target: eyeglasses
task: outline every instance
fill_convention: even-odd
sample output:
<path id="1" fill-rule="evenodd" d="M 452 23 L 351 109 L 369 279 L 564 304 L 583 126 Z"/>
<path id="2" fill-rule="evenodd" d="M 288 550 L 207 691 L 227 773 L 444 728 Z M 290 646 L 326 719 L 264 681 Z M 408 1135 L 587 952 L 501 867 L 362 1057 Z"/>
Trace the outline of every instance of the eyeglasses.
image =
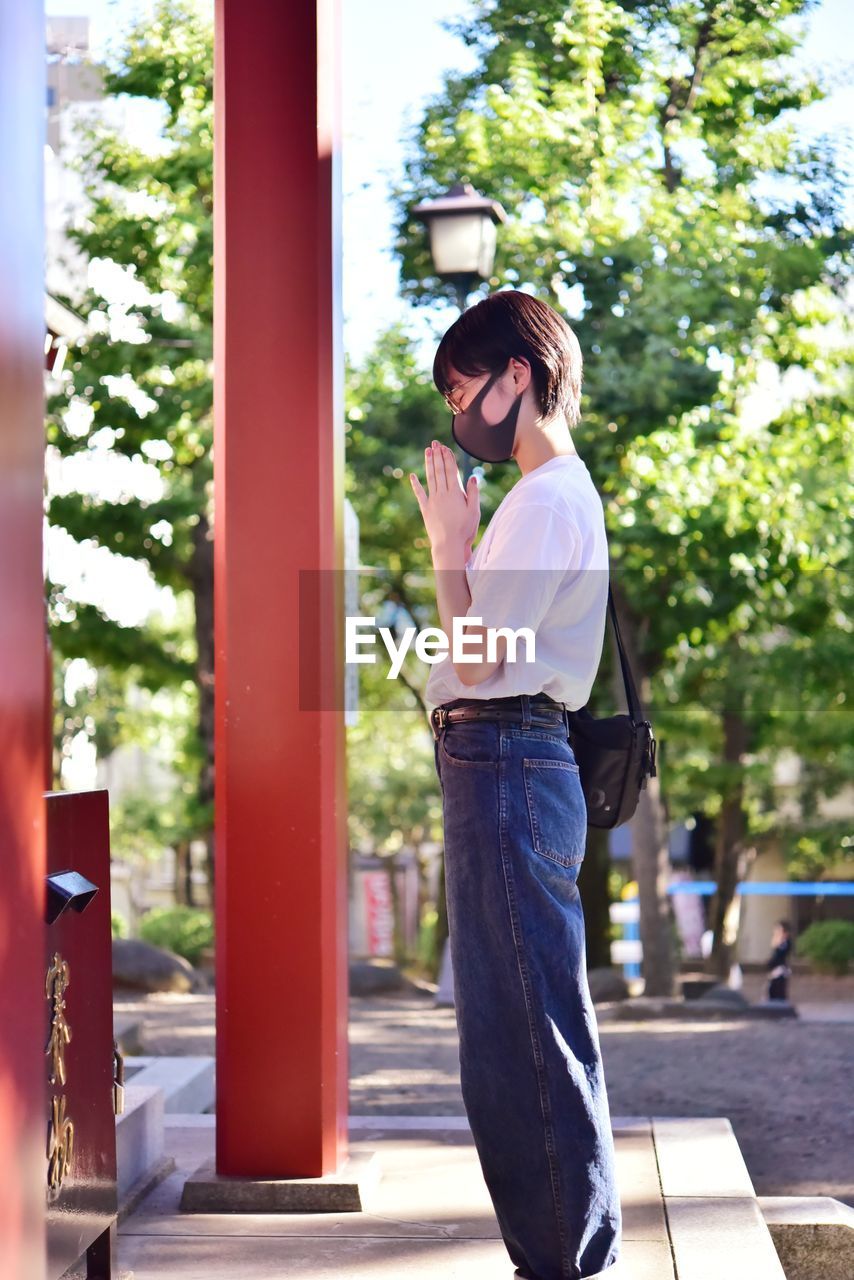
<path id="1" fill-rule="evenodd" d="M 453 387 L 446 393 L 443 394 L 443 398 L 454 416 L 458 415 L 459 413 L 463 412 L 462 406 L 455 403 L 452 398 L 452 394 L 456 392 L 477 377 L 483 375 L 472 375 L 472 377 L 467 378 Z"/>
<path id="2" fill-rule="evenodd" d="M 462 411 L 462 407 L 456 404 L 452 398 L 452 393 L 458 390 L 458 387 L 463 384 L 458 384 L 448 392 L 443 394 L 443 398 L 454 417 Z"/>

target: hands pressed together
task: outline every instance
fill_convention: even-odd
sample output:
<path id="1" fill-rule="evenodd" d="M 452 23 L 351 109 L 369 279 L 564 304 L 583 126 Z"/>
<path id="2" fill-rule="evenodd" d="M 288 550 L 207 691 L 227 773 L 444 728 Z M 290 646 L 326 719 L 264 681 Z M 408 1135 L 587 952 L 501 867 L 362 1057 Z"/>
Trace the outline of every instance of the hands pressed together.
<path id="1" fill-rule="evenodd" d="M 410 473 L 411 484 L 417 499 L 433 551 L 448 549 L 469 551 L 478 529 L 480 517 L 480 501 L 478 485 L 474 476 L 470 477 L 467 486 L 463 487 L 456 459 L 451 449 L 434 440 L 425 451 L 425 464 L 427 484 L 426 493 L 415 473 Z"/>

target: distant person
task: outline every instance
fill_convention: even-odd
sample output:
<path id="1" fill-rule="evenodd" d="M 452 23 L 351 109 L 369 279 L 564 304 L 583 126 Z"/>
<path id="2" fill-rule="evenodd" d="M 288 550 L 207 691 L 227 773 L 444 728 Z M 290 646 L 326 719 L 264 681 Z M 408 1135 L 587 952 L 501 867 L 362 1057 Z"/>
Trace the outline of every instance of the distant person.
<path id="1" fill-rule="evenodd" d="M 767 1000 L 788 1000 L 788 979 L 791 974 L 789 960 L 792 948 L 791 930 L 787 921 L 777 921 L 774 927 L 771 941 L 773 950 L 766 967 L 768 971 Z"/>

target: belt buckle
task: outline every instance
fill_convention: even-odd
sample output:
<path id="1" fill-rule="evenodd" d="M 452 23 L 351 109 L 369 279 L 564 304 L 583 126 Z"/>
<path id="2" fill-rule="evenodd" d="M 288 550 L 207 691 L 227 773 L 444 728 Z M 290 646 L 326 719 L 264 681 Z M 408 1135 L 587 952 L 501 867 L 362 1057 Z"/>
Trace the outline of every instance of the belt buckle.
<path id="1" fill-rule="evenodd" d="M 446 720 L 446 713 L 445 709 L 441 707 L 436 707 L 432 713 L 430 719 L 434 740 L 438 740 L 439 732 L 445 728 Z M 437 722 L 438 724 L 438 732 L 437 729 Z"/>

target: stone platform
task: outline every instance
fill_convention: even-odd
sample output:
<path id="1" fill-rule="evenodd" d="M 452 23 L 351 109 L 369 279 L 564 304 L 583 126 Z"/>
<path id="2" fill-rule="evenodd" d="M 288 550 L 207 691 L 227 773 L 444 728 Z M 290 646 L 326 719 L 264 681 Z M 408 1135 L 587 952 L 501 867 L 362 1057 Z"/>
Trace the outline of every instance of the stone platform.
<path id="1" fill-rule="evenodd" d="M 512 1278 L 513 1268 L 502 1242 L 465 1117 L 351 1116 L 351 1153 L 375 1151 L 381 1176 L 363 1212 L 287 1213 L 187 1213 L 180 1208 L 184 1184 L 190 1175 L 213 1156 L 215 1118 L 210 1115 L 165 1115 L 165 1149 L 176 1162 L 175 1171 L 158 1184 L 119 1225 L 119 1262 L 139 1280 L 344 1280 L 496 1280 Z M 608 1280 L 783 1280 L 784 1272 L 728 1119 L 685 1119 L 639 1116 L 613 1118 L 623 1213 L 623 1252 Z"/>

